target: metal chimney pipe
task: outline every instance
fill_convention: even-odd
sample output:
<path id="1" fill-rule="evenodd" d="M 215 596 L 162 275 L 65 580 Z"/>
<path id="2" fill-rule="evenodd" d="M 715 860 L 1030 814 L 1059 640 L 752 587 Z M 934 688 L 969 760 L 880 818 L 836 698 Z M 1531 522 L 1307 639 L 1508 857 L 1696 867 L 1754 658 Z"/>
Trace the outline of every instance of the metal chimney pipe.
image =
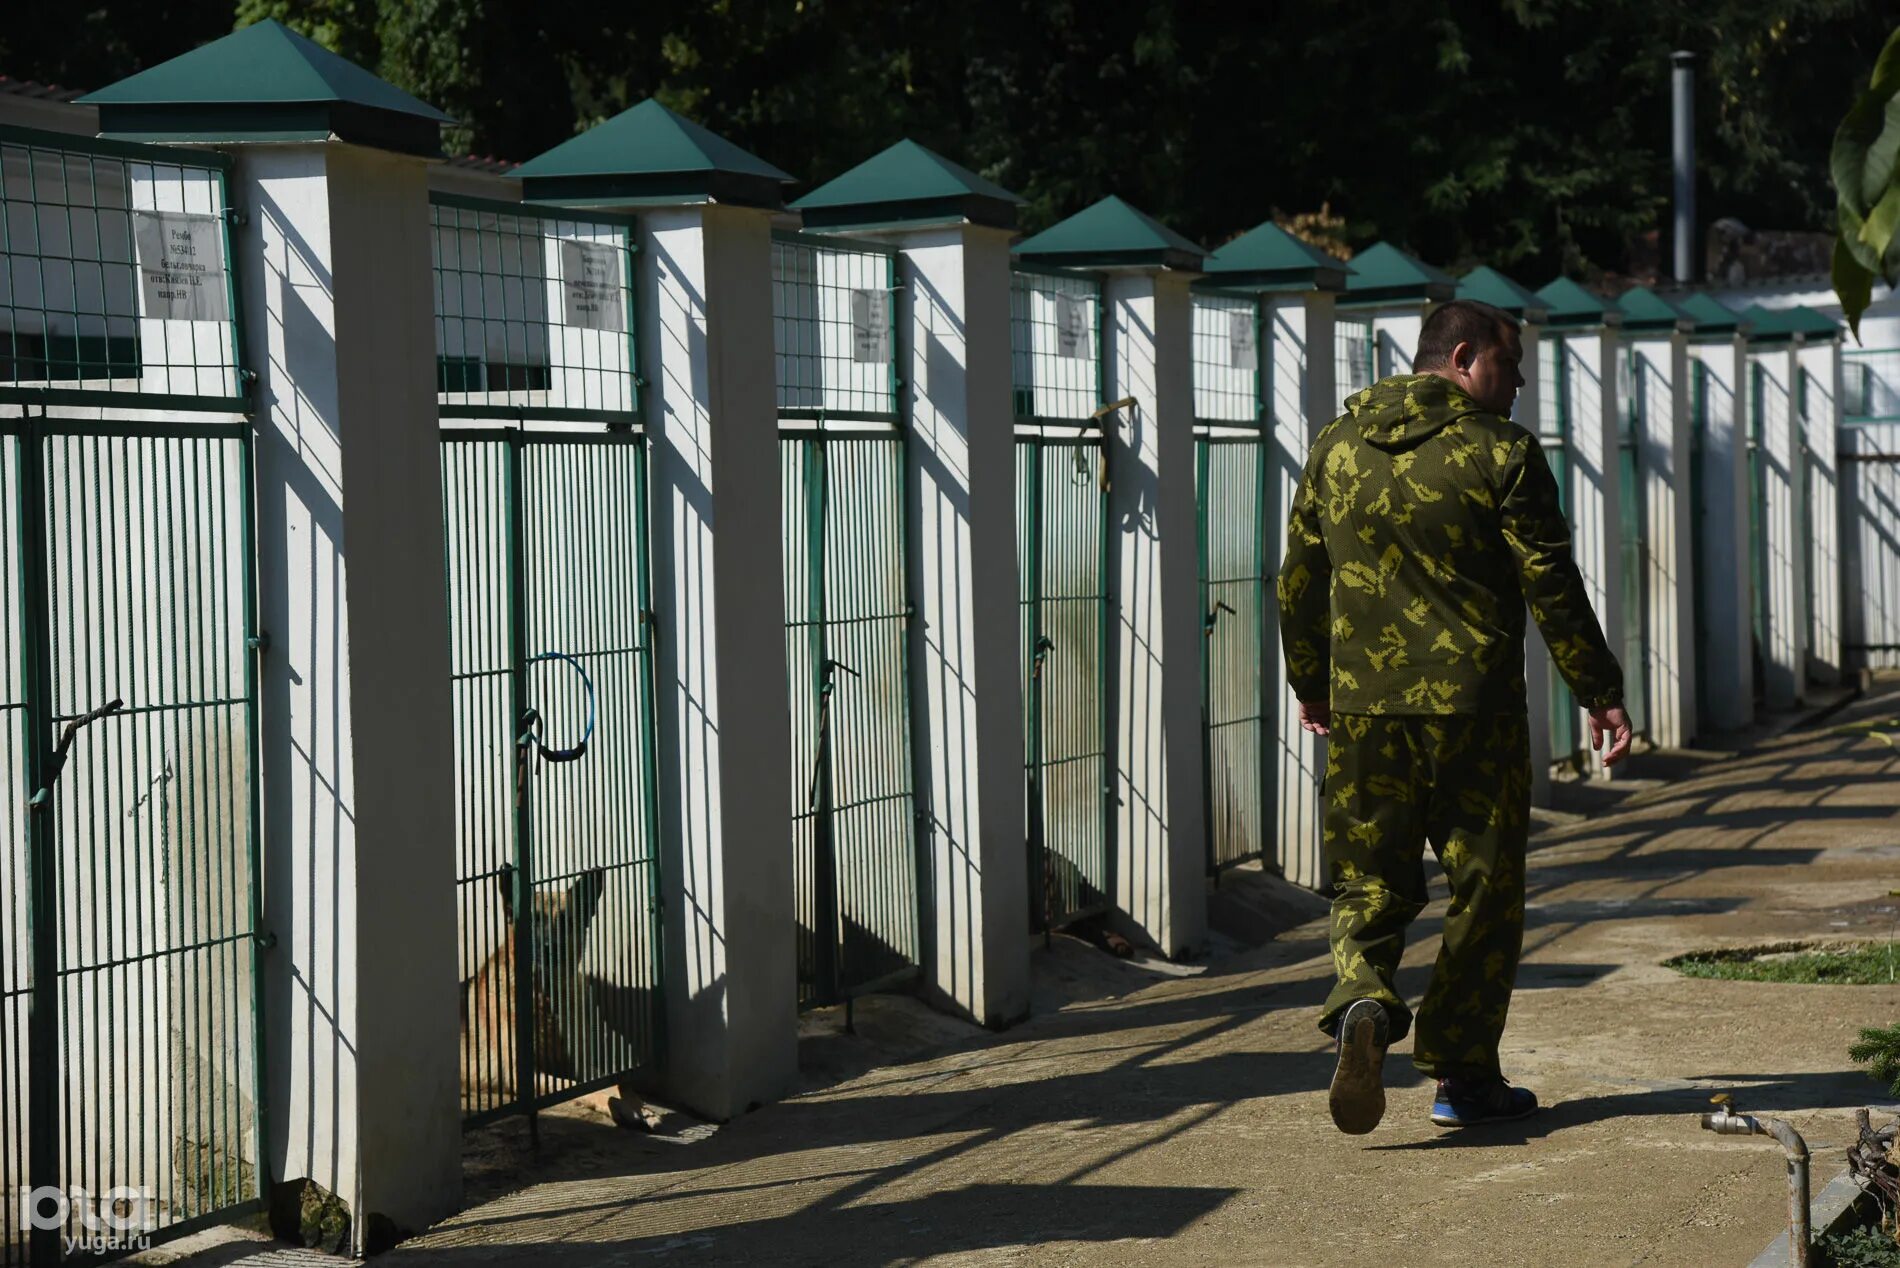
<path id="1" fill-rule="evenodd" d="M 1672 149 L 1674 216 L 1673 250 L 1674 278 L 1678 284 L 1691 285 L 1697 280 L 1696 258 L 1694 71 L 1695 54 L 1679 50 L 1671 53 L 1672 75 Z"/>

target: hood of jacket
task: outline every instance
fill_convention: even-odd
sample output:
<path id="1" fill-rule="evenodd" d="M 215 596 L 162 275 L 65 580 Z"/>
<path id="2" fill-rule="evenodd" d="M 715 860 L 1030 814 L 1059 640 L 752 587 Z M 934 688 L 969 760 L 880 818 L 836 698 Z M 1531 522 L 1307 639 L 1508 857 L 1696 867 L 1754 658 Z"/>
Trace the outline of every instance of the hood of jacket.
<path id="1" fill-rule="evenodd" d="M 1417 445 L 1463 416 L 1487 412 L 1451 381 L 1431 373 L 1391 376 L 1367 387 L 1346 401 L 1349 423 L 1369 446 L 1397 453 Z"/>

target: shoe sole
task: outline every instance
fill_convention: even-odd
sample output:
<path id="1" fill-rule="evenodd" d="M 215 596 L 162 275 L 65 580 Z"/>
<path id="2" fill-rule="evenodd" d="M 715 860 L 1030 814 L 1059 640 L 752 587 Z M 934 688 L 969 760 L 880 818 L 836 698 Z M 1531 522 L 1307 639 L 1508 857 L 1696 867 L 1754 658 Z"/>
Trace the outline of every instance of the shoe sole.
<path id="1" fill-rule="evenodd" d="M 1482 1126 L 1490 1124 L 1518 1121 L 1531 1117 L 1538 1113 L 1542 1106 L 1534 1105 L 1524 1111 L 1514 1114 L 1490 1116 L 1475 1120 L 1464 1120 L 1442 1117 L 1435 1113 L 1430 1116 L 1433 1125 L 1443 1128 L 1457 1128 Z"/>
<path id="2" fill-rule="evenodd" d="M 1342 1133 L 1362 1136 L 1373 1131 L 1382 1119 L 1386 1104 L 1382 1078 L 1383 1053 L 1376 1044 L 1376 1022 L 1367 1016 L 1354 1022 L 1350 1033 L 1340 1044 L 1337 1063 L 1330 1090 L 1329 1105 L 1334 1123 Z"/>

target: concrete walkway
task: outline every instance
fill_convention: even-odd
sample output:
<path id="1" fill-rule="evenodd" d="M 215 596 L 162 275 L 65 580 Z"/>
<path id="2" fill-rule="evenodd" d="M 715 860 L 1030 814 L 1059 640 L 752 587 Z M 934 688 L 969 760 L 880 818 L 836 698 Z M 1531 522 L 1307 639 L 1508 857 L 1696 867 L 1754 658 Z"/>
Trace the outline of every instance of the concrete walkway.
<path id="1" fill-rule="evenodd" d="M 1666 754 L 1639 760 L 1623 790 L 1570 789 L 1571 800 L 1609 798 L 1588 820 L 1550 827 L 1534 841 L 1526 960 L 1505 1041 L 1506 1071 L 1552 1106 L 1535 1120 L 1481 1132 L 1441 1133 L 1425 1121 L 1431 1092 L 1398 1050 L 1387 1067 L 1394 1086 L 1386 1123 L 1365 1139 L 1337 1135 L 1324 1107 L 1331 1052 L 1312 1020 L 1331 978 L 1322 925 L 1298 896 L 1253 872 L 1224 882 L 1215 922 L 1227 935 L 1205 966 L 1126 964 L 1071 939 L 1039 957 L 1044 1002 L 1065 1005 L 1001 1036 L 968 1031 L 899 999 L 865 1006 L 858 1040 L 815 1035 L 806 1045 L 818 1077 L 851 1075 L 713 1131 L 668 1120 L 657 1137 L 617 1131 L 586 1105 L 544 1117 L 538 1160 L 517 1123 L 471 1141 L 471 1208 L 385 1257 L 392 1265 L 718 1263 L 803 1264 L 1745 1264 L 1783 1227 L 1785 1178 L 1772 1142 L 1705 1134 L 1695 1122 L 1713 1090 L 1730 1090 L 1742 1110 L 1788 1113 L 1815 1146 L 1816 1191 L 1839 1168 L 1853 1108 L 1884 1097 L 1844 1056 L 1860 1027 L 1900 1020 L 1900 987 L 1787 986 L 1686 980 L 1657 962 L 1688 949 L 1819 937 L 1892 938 L 1900 924 L 1900 754 L 1881 736 L 1848 727 L 1900 715 L 1900 683 L 1888 683 L 1822 723 L 1761 742 L 1741 756 Z M 1436 949 L 1442 899 L 1416 925 L 1405 985 L 1416 999 Z M 880 1053 L 934 1041 L 927 1056 L 865 1069 Z M 1276 921 L 1284 931 L 1262 946 L 1239 937 Z M 220 1265 L 250 1258 L 230 1244 L 210 1253 Z"/>

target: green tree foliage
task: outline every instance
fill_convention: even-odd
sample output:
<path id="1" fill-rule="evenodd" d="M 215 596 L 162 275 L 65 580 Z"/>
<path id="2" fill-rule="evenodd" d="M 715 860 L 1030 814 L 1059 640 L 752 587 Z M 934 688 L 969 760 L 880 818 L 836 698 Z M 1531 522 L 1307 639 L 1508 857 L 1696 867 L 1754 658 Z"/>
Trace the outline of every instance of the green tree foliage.
<path id="1" fill-rule="evenodd" d="M 1890 286 L 1900 284 L 1900 29 L 1895 30 L 1875 65 L 1869 89 L 1858 97 L 1836 132 L 1830 163 L 1837 199 L 1838 222 L 1832 269 L 1835 288 L 1851 327 L 1858 338 L 1858 320 L 1870 303 L 1873 281 L 1878 276 Z"/>
<path id="2" fill-rule="evenodd" d="M 1860 1040 L 1849 1049 L 1850 1060 L 1867 1066 L 1869 1074 L 1878 1081 L 1890 1083 L 1889 1093 L 1900 1098 L 1900 1024 L 1884 1028 L 1868 1028 L 1861 1031 Z"/>
<path id="3" fill-rule="evenodd" d="M 1187 0 L 656 0 L 629 6 L 579 0 L 241 0 L 235 8 L 173 2 L 160 20 L 129 0 L 83 0 L 76 6 L 31 4 L 32 23 L 0 25 L 0 73 L 96 86 L 246 22 L 273 15 L 436 104 L 464 123 L 449 139 L 458 150 L 523 159 L 652 94 L 815 185 L 906 135 L 968 163 L 1028 198 L 1024 225 L 1036 229 L 1113 190 L 1206 243 L 1219 242 L 1277 210 L 1292 216 L 1330 206 L 1355 244 L 1386 236 L 1448 267 L 1488 261 L 1539 283 L 1559 268 L 1622 267 L 1627 243 L 1667 222 L 1669 50 L 1698 52 L 1702 210 L 1770 228 L 1824 228 L 1832 223 L 1824 162 L 1831 126 L 1851 104 L 1891 26 L 1891 0 L 1417 0 L 1400 6 L 1289 0 L 1242 7 Z"/>

